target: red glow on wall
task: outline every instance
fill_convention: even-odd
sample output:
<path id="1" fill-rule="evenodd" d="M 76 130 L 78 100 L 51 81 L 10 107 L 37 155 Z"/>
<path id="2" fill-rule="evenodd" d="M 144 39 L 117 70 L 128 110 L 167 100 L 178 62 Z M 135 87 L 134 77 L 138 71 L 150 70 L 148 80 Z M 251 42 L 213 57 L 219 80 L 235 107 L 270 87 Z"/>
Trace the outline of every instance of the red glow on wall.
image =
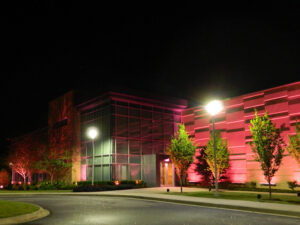
<path id="1" fill-rule="evenodd" d="M 254 181 L 258 183 L 267 183 L 260 167 L 260 164 L 254 161 L 254 155 L 248 143 L 253 139 L 249 127 L 250 120 L 254 117 L 254 109 L 257 109 L 259 115 L 263 115 L 265 111 L 268 111 L 270 117 L 275 124 L 277 128 L 284 126 L 282 136 L 287 143 L 289 135 L 295 133 L 294 125 L 296 116 L 300 118 L 300 82 L 294 83 L 241 96 L 224 101 L 225 108 L 223 112 L 216 116 L 216 129 L 220 129 L 222 138 L 228 141 L 228 148 L 230 152 L 230 158 L 229 160 L 230 166 L 226 173 L 227 178 L 234 183 L 244 183 Z M 187 132 L 194 137 L 194 143 L 200 146 L 206 145 L 209 139 L 211 129 L 210 118 L 202 107 L 195 107 L 184 110 L 182 114 L 182 122 L 185 124 Z M 286 182 L 295 180 L 300 184 L 300 168 L 296 161 L 285 152 L 287 156 L 283 158 L 281 166 L 279 170 L 273 178 L 272 183 L 286 186 Z M 191 182 L 201 182 L 201 176 L 196 172 L 194 164 L 188 169 L 188 180 Z"/>
<path id="2" fill-rule="evenodd" d="M 86 181 L 86 164 L 82 164 L 84 165 L 81 165 L 81 174 L 80 172 L 81 178 L 80 176 L 81 181 Z"/>

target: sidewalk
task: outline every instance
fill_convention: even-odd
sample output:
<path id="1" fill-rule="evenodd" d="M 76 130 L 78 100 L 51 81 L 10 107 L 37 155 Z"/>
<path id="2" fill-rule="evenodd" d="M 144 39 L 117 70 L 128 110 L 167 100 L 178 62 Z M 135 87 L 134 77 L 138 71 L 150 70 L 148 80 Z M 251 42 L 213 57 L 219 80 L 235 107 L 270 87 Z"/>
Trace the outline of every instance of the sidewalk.
<path id="1" fill-rule="evenodd" d="M 152 199 L 169 200 L 186 202 L 195 203 L 204 203 L 213 205 L 236 206 L 234 207 L 249 208 L 262 209 L 267 210 L 286 211 L 298 213 L 300 214 L 300 205 L 295 205 L 272 203 L 258 202 L 239 200 L 218 199 L 210 198 L 194 197 L 188 196 L 174 195 L 170 195 L 164 194 L 167 188 L 157 187 L 159 188 L 151 188 L 137 189 L 114 191 L 104 192 L 100 192 L 86 193 L 96 195 L 98 194 L 103 195 L 107 195 L 135 197 L 152 198 Z M 207 189 L 191 188 L 184 187 L 183 190 L 185 192 L 192 192 L 207 191 Z M 170 192 L 179 192 L 181 188 L 177 187 L 169 187 Z"/>
<path id="2" fill-rule="evenodd" d="M 51 193 L 27 193 L 32 195 L 37 194 L 53 194 L 64 195 L 97 196 L 104 196 L 125 197 L 138 198 L 142 199 L 155 200 L 188 204 L 199 205 L 214 207 L 227 208 L 243 210 L 250 211 L 255 211 L 269 213 L 274 213 L 284 215 L 291 215 L 295 216 L 300 217 L 300 205 L 281 204 L 275 203 L 258 202 L 239 200 L 220 199 L 208 198 L 186 196 L 176 195 L 171 195 L 165 194 L 167 189 L 167 188 L 172 192 L 179 192 L 180 188 L 178 187 L 157 187 L 153 188 L 133 189 L 127 190 L 109 191 L 101 192 L 83 192 Z M 196 188 L 192 188 L 184 187 L 183 192 L 192 192 L 207 191 L 207 189 Z M 8 194 L 9 193 L 4 193 L 0 195 L 19 195 L 18 193 L 14 193 Z M 20 195 L 24 195 L 24 193 L 20 193 Z"/>

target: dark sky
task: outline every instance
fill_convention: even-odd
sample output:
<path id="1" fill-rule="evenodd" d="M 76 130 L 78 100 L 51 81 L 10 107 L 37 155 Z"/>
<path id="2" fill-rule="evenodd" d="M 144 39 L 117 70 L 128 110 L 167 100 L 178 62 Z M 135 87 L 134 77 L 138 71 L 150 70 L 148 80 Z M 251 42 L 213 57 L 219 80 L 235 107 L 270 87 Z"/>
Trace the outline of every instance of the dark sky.
<path id="1" fill-rule="evenodd" d="M 87 88 L 94 89 L 116 84 L 124 87 L 182 98 L 200 102 L 210 95 L 226 98 L 300 80 L 300 27 L 298 13 L 242 13 L 236 14 L 211 12 L 202 16 L 142 17 L 124 16 L 112 14 L 104 14 L 105 9 L 91 11 L 71 6 L 56 8 L 49 5 L 38 7 L 29 4 L 25 7 L 13 8 L 8 16 L 3 19 L 1 52 L 2 56 L 1 78 L 2 123 L 0 135 L 2 143 L 5 139 L 46 125 L 48 101 L 73 88 Z"/>

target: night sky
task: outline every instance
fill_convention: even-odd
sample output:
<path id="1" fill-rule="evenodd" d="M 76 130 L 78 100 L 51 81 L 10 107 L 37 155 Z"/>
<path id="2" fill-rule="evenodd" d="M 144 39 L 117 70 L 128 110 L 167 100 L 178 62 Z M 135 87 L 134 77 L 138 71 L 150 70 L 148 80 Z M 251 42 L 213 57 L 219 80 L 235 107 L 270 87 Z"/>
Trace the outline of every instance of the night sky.
<path id="1" fill-rule="evenodd" d="M 1 79 L 2 123 L 0 137 L 2 145 L 6 139 L 47 125 L 47 113 L 48 101 L 72 89 L 101 89 L 107 86 L 117 85 L 123 87 L 170 96 L 188 99 L 192 104 L 199 103 L 211 96 L 222 98 L 232 97 L 300 80 L 300 28 L 298 13 L 281 14 L 273 13 L 241 13 L 234 15 L 230 13 L 209 13 L 205 15 L 189 17 L 185 16 L 163 17 L 138 17 L 104 14 L 105 9 L 91 11 L 72 6 L 57 8 L 46 5 L 37 7 L 29 4 L 25 7 L 13 8 L 8 16 L 4 17 L 2 30 L 2 56 Z"/>

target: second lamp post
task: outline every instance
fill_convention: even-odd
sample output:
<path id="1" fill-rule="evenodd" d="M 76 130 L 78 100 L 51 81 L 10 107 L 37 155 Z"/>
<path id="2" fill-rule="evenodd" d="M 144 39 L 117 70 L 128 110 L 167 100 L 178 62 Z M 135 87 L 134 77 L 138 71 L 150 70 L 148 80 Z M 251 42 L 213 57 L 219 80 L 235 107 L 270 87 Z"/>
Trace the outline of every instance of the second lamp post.
<path id="1" fill-rule="evenodd" d="M 218 196 L 218 177 L 217 166 L 216 154 L 216 150 L 215 131 L 215 115 L 222 111 L 223 107 L 223 105 L 221 101 L 217 100 L 213 100 L 207 104 L 205 108 L 208 113 L 212 116 L 212 128 L 213 146 L 214 159 L 215 183 L 215 196 Z"/>

